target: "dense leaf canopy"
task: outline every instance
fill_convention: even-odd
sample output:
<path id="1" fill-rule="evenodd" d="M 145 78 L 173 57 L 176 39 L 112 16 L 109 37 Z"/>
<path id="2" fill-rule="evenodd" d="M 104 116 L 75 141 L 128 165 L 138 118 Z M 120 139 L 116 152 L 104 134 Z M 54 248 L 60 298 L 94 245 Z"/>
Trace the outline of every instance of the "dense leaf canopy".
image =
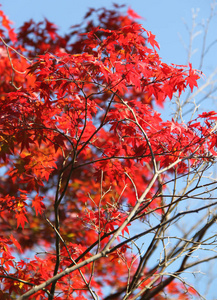
<path id="1" fill-rule="evenodd" d="M 0 261 L 1 299 L 51 299 L 95 299 L 96 294 L 100 297 L 116 292 L 111 299 L 123 299 L 123 292 L 132 300 L 141 292 L 153 291 L 165 279 L 158 270 L 145 267 L 138 277 L 139 253 L 129 241 L 139 221 L 142 225 L 148 214 L 157 214 L 163 221 L 167 203 L 163 203 L 161 195 L 165 180 L 171 180 L 175 174 L 184 175 L 198 167 L 204 161 L 212 161 L 216 144 L 215 124 L 217 117 L 215 112 L 204 113 L 187 124 L 177 122 L 173 120 L 165 122 L 153 107 L 154 103 L 163 108 L 166 99 L 176 94 L 180 95 L 189 87 L 192 91 L 201 75 L 190 66 L 169 65 L 162 62 L 158 54 L 159 48 L 154 35 L 135 21 L 140 17 L 130 8 L 126 14 L 122 12 L 124 8 L 115 5 L 114 10 L 102 9 L 98 10 L 90 9 L 81 24 L 71 27 L 69 33 L 63 36 L 59 34 L 56 26 L 47 20 L 36 24 L 32 19 L 15 32 L 5 14 L 1 10 L 0 79 L 0 161 L 1 171 L 0 194 L 0 219 L 1 229 L 0 244 L 1 254 Z M 176 280 L 172 280 L 153 295 L 152 299 L 167 299 L 167 295 L 175 295 L 181 299 L 190 299 L 190 295 L 196 293 L 193 289 L 185 287 Z"/>

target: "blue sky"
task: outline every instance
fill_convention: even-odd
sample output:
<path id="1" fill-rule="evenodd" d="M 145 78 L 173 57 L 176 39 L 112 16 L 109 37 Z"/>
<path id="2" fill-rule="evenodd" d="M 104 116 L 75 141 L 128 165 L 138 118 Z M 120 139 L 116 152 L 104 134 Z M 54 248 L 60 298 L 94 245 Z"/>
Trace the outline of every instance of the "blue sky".
<path id="1" fill-rule="evenodd" d="M 37 21 L 41 20 L 45 17 L 50 21 L 56 24 L 62 33 L 66 32 L 69 27 L 81 22 L 83 17 L 90 6 L 96 8 L 104 6 L 110 9 L 113 2 L 120 4 L 125 4 L 133 9 L 145 19 L 140 21 L 144 27 L 155 35 L 160 45 L 160 49 L 159 53 L 165 63 L 186 64 L 187 58 L 187 54 L 180 39 L 180 35 L 187 45 L 189 44 L 189 36 L 183 21 L 191 28 L 193 8 L 195 13 L 198 9 L 197 23 L 204 22 L 209 17 L 212 0 L 136 0 L 132 1 L 126 0 L 125 1 L 95 0 L 90 1 L 86 0 L 75 1 L 73 0 L 63 0 L 59 1 L 51 0 L 39 0 L 35 1 L 29 0 L 1 0 L 2 8 L 6 14 L 14 23 L 14 27 L 16 28 L 22 25 L 24 21 L 27 21 L 32 18 Z M 202 70 L 205 74 L 207 78 L 212 71 L 217 67 L 217 50 L 215 46 L 207 55 L 204 66 Z M 194 68 L 198 68 L 202 44 L 202 35 L 198 34 L 195 38 L 195 43 L 193 47 L 197 51 L 191 60 Z M 208 44 L 217 39 L 217 15 L 212 21 L 207 37 Z M 216 104 L 212 107 L 214 102 L 206 103 L 206 109 L 211 110 L 217 110 Z M 198 25 L 194 32 L 202 31 L 204 26 Z M 209 299 L 217 299 L 212 297 L 216 294 L 211 290 L 209 295 Z M 169 106 L 165 107 L 169 110 Z"/>

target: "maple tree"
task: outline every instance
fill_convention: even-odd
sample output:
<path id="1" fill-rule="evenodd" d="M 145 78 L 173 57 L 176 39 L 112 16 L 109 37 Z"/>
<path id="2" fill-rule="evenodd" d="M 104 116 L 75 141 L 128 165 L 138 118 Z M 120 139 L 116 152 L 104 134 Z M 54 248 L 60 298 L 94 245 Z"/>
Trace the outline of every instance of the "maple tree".
<path id="1" fill-rule="evenodd" d="M 189 87 L 192 93 L 202 73 L 193 69 L 191 64 L 184 66 L 163 63 L 158 53 L 159 47 L 154 35 L 142 27 L 137 21 L 140 17 L 131 8 L 124 14 L 121 6 L 115 5 L 114 10 L 102 9 L 90 9 L 81 24 L 71 27 L 70 32 L 64 36 L 59 35 L 57 27 L 46 19 L 38 24 L 31 20 L 15 32 L 4 12 L 0 11 L 1 22 L 0 69 L 0 152 L 1 180 L 0 187 L 1 265 L 0 269 L 1 299 L 100 299 L 165 299 L 169 296 L 187 300 L 193 295 L 197 298 L 198 292 L 191 285 L 182 279 L 181 274 L 206 260 L 215 259 L 216 255 L 192 261 L 193 253 L 201 246 L 210 245 L 214 237 L 205 235 L 215 223 L 217 216 L 209 212 L 217 203 L 211 195 L 215 188 L 215 182 L 202 179 L 208 168 L 213 165 L 216 154 L 215 148 L 217 144 L 216 128 L 217 112 L 203 112 L 185 124 L 174 119 L 163 121 L 154 104 L 163 108 L 167 98 L 180 97 Z M 183 235 L 177 236 L 179 221 L 191 215 L 204 213 L 209 219 L 201 217 L 196 227 L 190 221 Z M 202 200 L 197 207 L 184 208 L 189 199 Z M 172 244 L 172 248 L 169 244 L 168 230 L 173 227 Z M 180 265 L 175 265 L 173 272 L 167 270 L 175 261 L 179 261 Z M 158 259 L 153 265 L 152 256 L 156 252 Z M 207 204 L 205 197 L 212 201 Z"/>

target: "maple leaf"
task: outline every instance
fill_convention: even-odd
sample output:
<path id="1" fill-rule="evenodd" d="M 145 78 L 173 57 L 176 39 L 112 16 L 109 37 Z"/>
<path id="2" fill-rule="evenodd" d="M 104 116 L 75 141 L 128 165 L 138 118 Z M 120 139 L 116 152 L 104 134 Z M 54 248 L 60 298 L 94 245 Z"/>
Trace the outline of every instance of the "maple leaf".
<path id="1" fill-rule="evenodd" d="M 210 111 L 208 112 L 203 112 L 203 113 L 198 115 L 198 117 L 202 118 L 206 118 L 212 120 L 217 120 L 217 113 L 214 111 Z"/>
<path id="2" fill-rule="evenodd" d="M 127 11 L 128 15 L 130 15 L 130 17 L 132 17 L 134 19 L 141 19 L 143 18 L 134 11 L 134 10 L 129 7 Z"/>
<path id="3" fill-rule="evenodd" d="M 11 233 L 10 238 L 11 239 L 13 243 L 16 247 L 21 253 L 23 252 L 22 248 L 19 242 L 15 239 L 13 235 Z"/>
<path id="4" fill-rule="evenodd" d="M 196 87 L 198 87 L 197 81 L 198 81 L 199 78 L 200 80 L 200 76 L 199 76 L 197 71 L 192 69 L 192 65 L 190 62 L 189 67 L 190 67 L 189 70 L 189 75 L 186 79 L 187 83 L 189 86 L 191 90 L 191 92 L 193 92 L 193 88 Z"/>
<path id="5" fill-rule="evenodd" d="M 46 209 L 46 208 L 43 202 L 41 201 L 45 198 L 43 197 L 42 197 L 37 194 L 32 201 L 32 207 L 34 207 L 36 213 L 36 217 L 38 214 L 42 214 L 42 211 Z"/>
<path id="6" fill-rule="evenodd" d="M 27 224 L 28 222 L 28 221 L 26 217 L 25 213 L 21 212 L 19 212 L 15 214 L 15 216 L 17 220 L 17 228 L 18 228 L 20 224 L 23 230 L 26 222 Z"/>
<path id="7" fill-rule="evenodd" d="M 13 24 L 13 22 L 9 20 L 7 16 L 6 16 L 2 10 L 0 10 L 0 15 L 2 18 L 2 26 L 9 30 L 11 29 L 10 23 L 11 24 Z"/>
<path id="8" fill-rule="evenodd" d="M 17 40 L 17 36 L 14 31 L 14 29 L 12 29 L 10 25 L 14 23 L 13 22 L 9 20 L 7 16 L 6 16 L 2 10 L 0 10 L 0 15 L 2 18 L 2 26 L 6 28 L 8 31 L 9 36 L 12 42 L 16 42 Z"/>
<path id="9" fill-rule="evenodd" d="M 146 29 L 146 32 L 148 36 L 148 41 L 154 49 L 155 47 L 156 46 L 159 50 L 160 48 L 160 47 L 155 38 L 155 35 L 152 34 L 151 31 L 147 31 Z"/>

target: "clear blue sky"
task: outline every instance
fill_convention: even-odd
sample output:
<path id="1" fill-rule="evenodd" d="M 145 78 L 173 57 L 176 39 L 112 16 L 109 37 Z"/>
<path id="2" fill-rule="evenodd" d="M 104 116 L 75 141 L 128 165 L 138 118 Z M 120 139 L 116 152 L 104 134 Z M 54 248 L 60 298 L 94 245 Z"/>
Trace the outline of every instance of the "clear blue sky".
<path id="1" fill-rule="evenodd" d="M 161 48 L 159 53 L 165 63 L 186 64 L 186 52 L 180 40 L 179 34 L 188 46 L 189 39 L 183 20 L 191 27 L 192 21 L 192 9 L 199 9 L 197 20 L 199 22 L 207 19 L 210 13 L 210 6 L 213 0 L 136 0 L 132 1 L 126 0 L 113 1 L 107 0 L 94 0 L 90 1 L 86 0 L 63 0 L 59 1 L 51 0 L 1 0 L 2 8 L 6 14 L 14 23 L 15 28 L 20 26 L 31 18 L 37 21 L 41 20 L 45 17 L 50 21 L 55 23 L 59 28 L 62 33 L 67 31 L 70 26 L 80 23 L 88 8 L 92 7 L 96 8 L 104 6 L 110 9 L 113 2 L 120 4 L 125 4 L 133 9 L 144 18 L 141 22 L 145 28 L 155 34 Z M 204 68 L 202 70 L 207 77 L 217 66 L 217 52 L 216 46 L 209 54 L 206 59 Z M 202 44 L 202 36 L 198 35 L 195 39 L 195 46 L 198 50 L 192 59 L 194 69 L 198 67 L 198 61 Z M 207 37 L 208 44 L 217 38 L 217 15 L 213 20 Z M 217 299 L 213 286 L 207 299 Z M 208 103 L 209 110 L 217 110 L 217 107 L 211 107 L 214 103 Z M 202 26 L 198 26 L 197 30 L 201 30 Z M 203 282 L 199 283 L 203 286 Z"/>

